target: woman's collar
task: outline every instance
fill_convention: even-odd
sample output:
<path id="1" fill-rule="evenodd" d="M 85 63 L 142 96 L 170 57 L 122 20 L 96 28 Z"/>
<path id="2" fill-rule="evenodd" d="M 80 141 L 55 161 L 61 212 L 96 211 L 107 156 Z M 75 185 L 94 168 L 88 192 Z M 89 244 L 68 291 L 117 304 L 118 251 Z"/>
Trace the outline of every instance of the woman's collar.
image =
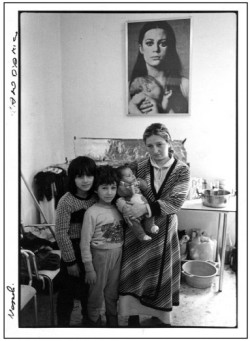
<path id="1" fill-rule="evenodd" d="M 168 168 L 172 165 L 175 160 L 173 156 L 161 166 L 159 166 L 150 156 L 150 161 L 152 166 L 156 168 Z"/>

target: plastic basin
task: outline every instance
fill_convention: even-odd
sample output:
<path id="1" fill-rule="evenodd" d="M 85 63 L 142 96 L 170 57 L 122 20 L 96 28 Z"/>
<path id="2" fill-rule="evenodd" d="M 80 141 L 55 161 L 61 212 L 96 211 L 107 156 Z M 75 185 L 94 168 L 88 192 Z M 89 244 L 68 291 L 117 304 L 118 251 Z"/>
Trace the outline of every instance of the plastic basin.
<path id="1" fill-rule="evenodd" d="M 214 264 L 213 262 L 207 261 L 190 260 L 183 264 L 182 268 L 182 272 L 187 283 L 189 285 L 196 288 L 200 288 L 202 289 L 207 288 L 211 286 L 217 273 L 217 269 Z"/>

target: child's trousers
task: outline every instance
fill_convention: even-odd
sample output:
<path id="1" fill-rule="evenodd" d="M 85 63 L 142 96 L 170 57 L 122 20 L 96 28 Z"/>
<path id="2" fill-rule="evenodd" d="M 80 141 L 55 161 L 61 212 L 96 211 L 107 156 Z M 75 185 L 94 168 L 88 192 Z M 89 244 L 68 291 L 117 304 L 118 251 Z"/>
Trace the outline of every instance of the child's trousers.
<path id="1" fill-rule="evenodd" d="M 106 316 L 117 316 L 118 289 L 121 263 L 122 251 L 122 247 L 112 249 L 96 249 L 92 248 L 92 259 L 93 265 L 97 275 L 97 279 L 95 284 L 90 286 L 89 290 L 88 309 L 88 314 L 90 319 L 95 322 L 97 321 L 100 315 L 103 305 L 103 301 L 105 301 L 106 312 Z"/>
<path id="2" fill-rule="evenodd" d="M 79 244 L 81 239 L 73 239 L 72 243 L 75 253 L 76 258 L 80 271 L 80 277 L 69 276 L 67 268 L 67 264 L 61 260 L 61 270 L 59 276 L 61 284 L 59 290 L 57 300 L 57 314 L 58 326 L 63 327 L 68 327 L 70 324 L 71 313 L 72 313 L 74 306 L 74 299 L 76 298 L 81 301 L 82 315 L 83 317 L 87 316 L 87 310 L 88 290 L 89 286 L 85 282 L 85 271 L 84 266 L 81 259 L 81 254 Z"/>

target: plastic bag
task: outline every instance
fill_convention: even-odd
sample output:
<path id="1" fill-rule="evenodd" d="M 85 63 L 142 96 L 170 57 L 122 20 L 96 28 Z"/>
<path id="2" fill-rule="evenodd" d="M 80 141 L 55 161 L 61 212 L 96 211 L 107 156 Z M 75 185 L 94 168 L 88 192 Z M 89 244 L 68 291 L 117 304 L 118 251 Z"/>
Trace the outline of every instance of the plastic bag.
<path id="1" fill-rule="evenodd" d="M 188 244 L 189 259 L 192 260 L 215 261 L 216 247 L 216 241 L 211 239 L 212 238 L 202 235 L 198 235 L 198 232 L 192 239 Z"/>

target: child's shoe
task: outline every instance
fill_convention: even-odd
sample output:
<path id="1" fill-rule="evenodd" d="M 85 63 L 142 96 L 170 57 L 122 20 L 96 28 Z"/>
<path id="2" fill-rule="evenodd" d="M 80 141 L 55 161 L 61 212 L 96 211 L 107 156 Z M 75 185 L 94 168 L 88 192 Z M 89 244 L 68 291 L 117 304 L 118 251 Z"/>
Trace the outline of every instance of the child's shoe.
<path id="1" fill-rule="evenodd" d="M 90 319 L 89 318 L 90 325 L 88 326 L 97 328 L 99 327 L 102 327 L 102 320 L 100 315 L 98 319 L 96 320 L 98 321 L 94 321 Z"/>
<path id="2" fill-rule="evenodd" d="M 118 316 L 116 315 L 112 316 L 114 315 L 106 315 L 106 327 L 110 327 L 113 328 L 118 327 Z"/>
<path id="3" fill-rule="evenodd" d="M 157 234 L 159 231 L 159 227 L 157 225 L 153 225 L 151 228 L 151 233 L 153 234 Z"/>
<path id="4" fill-rule="evenodd" d="M 90 327 L 92 322 L 88 317 L 87 315 L 83 315 L 82 318 L 81 325 L 84 327 Z"/>
<path id="5" fill-rule="evenodd" d="M 130 317 L 129 315 L 128 322 L 128 327 L 141 327 L 140 322 L 140 320 L 139 315 L 131 315 Z"/>

